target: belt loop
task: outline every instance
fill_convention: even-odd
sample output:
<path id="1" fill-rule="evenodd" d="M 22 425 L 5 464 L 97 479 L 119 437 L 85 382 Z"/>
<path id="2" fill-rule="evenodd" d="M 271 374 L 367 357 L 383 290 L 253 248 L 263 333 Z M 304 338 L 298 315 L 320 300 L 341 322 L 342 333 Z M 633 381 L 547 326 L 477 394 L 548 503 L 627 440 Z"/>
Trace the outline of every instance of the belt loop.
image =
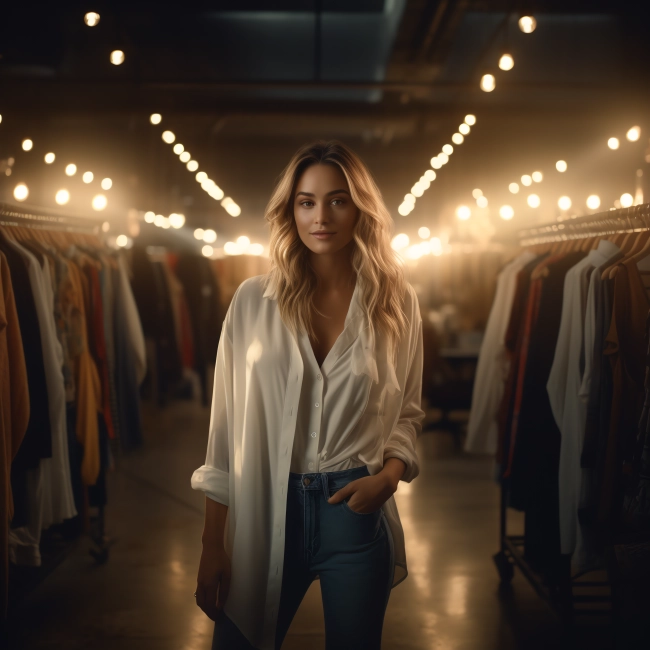
<path id="1" fill-rule="evenodd" d="M 329 498 L 328 483 L 328 478 L 327 473 L 321 473 L 323 490 L 324 495 L 326 500 Z"/>

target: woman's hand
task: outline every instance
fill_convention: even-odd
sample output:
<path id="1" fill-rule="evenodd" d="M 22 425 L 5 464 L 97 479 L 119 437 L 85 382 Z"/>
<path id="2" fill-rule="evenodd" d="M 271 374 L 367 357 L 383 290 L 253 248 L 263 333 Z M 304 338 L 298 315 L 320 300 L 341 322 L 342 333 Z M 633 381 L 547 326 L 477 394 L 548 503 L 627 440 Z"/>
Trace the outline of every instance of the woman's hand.
<path id="1" fill-rule="evenodd" d="M 216 545 L 204 545 L 197 579 L 196 598 L 197 605 L 205 612 L 208 617 L 214 621 L 226 602 L 229 590 L 231 575 L 231 562 L 223 547 Z"/>
<path id="2" fill-rule="evenodd" d="M 395 493 L 396 489 L 394 482 L 389 476 L 381 472 L 375 475 L 364 477 L 352 481 L 336 492 L 328 499 L 328 503 L 333 504 L 339 503 L 348 497 L 352 497 L 348 503 L 349 508 L 361 514 L 365 514 L 373 512 L 379 509 L 387 499 Z"/>

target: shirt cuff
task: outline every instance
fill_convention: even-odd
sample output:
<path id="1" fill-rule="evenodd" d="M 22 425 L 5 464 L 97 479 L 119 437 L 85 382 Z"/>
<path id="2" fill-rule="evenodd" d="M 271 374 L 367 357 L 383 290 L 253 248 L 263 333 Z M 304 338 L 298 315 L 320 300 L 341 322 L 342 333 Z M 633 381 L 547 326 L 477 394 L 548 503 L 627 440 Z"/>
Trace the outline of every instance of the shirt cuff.
<path id="1" fill-rule="evenodd" d="M 206 465 L 203 465 L 194 472 L 191 478 L 191 485 L 192 489 L 202 491 L 209 497 L 214 500 L 227 506 L 229 505 L 229 473 Z"/>

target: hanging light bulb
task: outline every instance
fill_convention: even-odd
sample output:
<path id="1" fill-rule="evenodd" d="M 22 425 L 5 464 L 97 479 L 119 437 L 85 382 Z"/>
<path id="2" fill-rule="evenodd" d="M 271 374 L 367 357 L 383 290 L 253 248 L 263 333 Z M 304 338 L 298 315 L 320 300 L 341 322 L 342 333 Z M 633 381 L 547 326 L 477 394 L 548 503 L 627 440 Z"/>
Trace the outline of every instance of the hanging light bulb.
<path id="1" fill-rule="evenodd" d="M 198 228 L 194 230 L 194 238 L 198 240 L 202 240 L 204 236 L 205 231 L 202 228 Z"/>
<path id="2" fill-rule="evenodd" d="M 436 178 L 436 172 L 431 169 L 427 169 L 424 174 L 424 178 L 430 182 L 434 181 Z"/>
<path id="3" fill-rule="evenodd" d="M 125 59 L 125 55 L 123 51 L 119 50 L 113 50 L 110 55 L 110 62 L 114 65 L 118 66 L 122 64 Z"/>
<path id="4" fill-rule="evenodd" d="M 155 219 L 155 213 L 151 211 L 147 211 L 144 216 L 144 219 L 146 223 L 153 223 Z"/>
<path id="5" fill-rule="evenodd" d="M 191 159 L 191 155 L 188 151 L 184 151 L 179 155 L 179 160 L 184 163 L 188 163 Z"/>
<path id="6" fill-rule="evenodd" d="M 111 178 L 105 178 L 101 181 L 101 185 L 102 189 L 107 191 L 111 189 L 113 183 Z"/>
<path id="7" fill-rule="evenodd" d="M 639 140 L 641 132 L 641 130 L 639 126 L 635 126 L 631 128 L 627 132 L 626 136 L 627 140 L 631 142 L 635 142 Z"/>
<path id="8" fill-rule="evenodd" d="M 453 146 L 449 144 L 445 144 L 442 148 L 442 152 L 448 156 L 452 154 L 454 149 L 453 150 Z"/>
<path id="9" fill-rule="evenodd" d="M 94 174 L 90 171 L 88 171 L 84 173 L 82 177 L 82 181 L 86 184 L 88 184 L 92 182 L 94 178 Z"/>
<path id="10" fill-rule="evenodd" d="M 500 217 L 504 220 L 511 220 L 514 216 L 514 211 L 512 207 L 508 205 L 504 205 L 500 207 L 499 213 Z"/>
<path id="11" fill-rule="evenodd" d="M 207 173 L 201 171 L 196 174 L 195 178 L 197 182 L 202 183 L 208 178 Z"/>
<path id="12" fill-rule="evenodd" d="M 609 138 L 607 143 L 609 148 L 612 150 L 616 150 L 619 148 L 620 144 L 618 138 L 614 137 L 610 137 L 612 138 Z"/>
<path id="13" fill-rule="evenodd" d="M 514 66 L 514 59 L 510 53 L 504 53 L 501 57 L 498 64 L 500 69 L 504 71 L 510 71 Z"/>
<path id="14" fill-rule="evenodd" d="M 538 195 L 534 194 L 530 194 L 527 198 L 527 202 L 530 207 L 533 208 L 537 208 L 541 205 L 541 201 Z"/>
<path id="15" fill-rule="evenodd" d="M 155 113 L 150 115 L 150 122 L 155 125 L 160 124 L 162 120 L 162 116 L 158 113 Z"/>
<path id="16" fill-rule="evenodd" d="M 459 145 L 463 143 L 464 141 L 464 136 L 459 132 L 457 132 L 453 134 L 451 139 L 454 144 Z"/>
<path id="17" fill-rule="evenodd" d="M 561 210 L 565 211 L 570 209 L 572 204 L 570 197 L 566 196 L 561 196 L 558 201 L 558 206 Z"/>
<path id="18" fill-rule="evenodd" d="M 190 172 L 194 172 L 198 169 L 199 165 L 197 161 L 194 160 L 190 160 L 187 164 L 187 168 Z"/>
<path id="19" fill-rule="evenodd" d="M 24 139 L 22 142 L 22 149 L 25 151 L 30 151 L 33 147 L 33 141 L 30 139 Z"/>
<path id="20" fill-rule="evenodd" d="M 601 203 L 600 197 L 597 195 L 591 195 L 587 198 L 586 203 L 588 208 L 594 210 L 598 209 L 600 207 Z"/>
<path id="21" fill-rule="evenodd" d="M 173 148 L 173 152 L 178 155 L 180 155 L 184 150 L 184 146 L 180 143 L 176 143 Z"/>
<path id="22" fill-rule="evenodd" d="M 568 167 L 568 166 L 565 160 L 558 160 L 556 163 L 556 170 L 561 173 L 565 173 Z"/>
<path id="23" fill-rule="evenodd" d="M 21 202 L 26 200 L 28 198 L 29 192 L 27 185 L 24 183 L 20 183 L 14 188 L 13 195 L 16 200 Z"/>
<path id="24" fill-rule="evenodd" d="M 483 196 L 481 196 L 476 199 L 477 206 L 480 208 L 486 208 L 488 205 L 488 201 L 487 197 Z"/>
<path id="25" fill-rule="evenodd" d="M 457 218 L 464 221 L 467 220 L 471 217 L 471 211 L 469 207 L 461 205 L 457 208 L 456 212 Z"/>
<path id="26" fill-rule="evenodd" d="M 543 175 L 541 171 L 536 171 L 532 173 L 532 180 L 537 183 L 541 183 L 543 179 Z"/>
<path id="27" fill-rule="evenodd" d="M 431 159 L 430 163 L 432 168 L 435 169 L 439 169 L 442 167 L 442 163 L 437 156 Z"/>
<path id="28" fill-rule="evenodd" d="M 476 123 L 476 116 L 472 114 L 469 114 L 465 116 L 465 122 L 469 127 L 474 126 Z"/>
<path id="29" fill-rule="evenodd" d="M 92 198 L 92 208 L 96 211 L 101 211 L 105 209 L 107 205 L 107 198 L 103 195 L 99 194 Z"/>
<path id="30" fill-rule="evenodd" d="M 208 229 L 204 231 L 203 237 L 203 241 L 209 244 L 216 242 L 217 238 L 217 232 L 212 229 Z"/>
<path id="31" fill-rule="evenodd" d="M 162 138 L 165 143 L 170 144 L 174 142 L 176 138 L 175 134 L 171 131 L 167 130 L 162 133 Z"/>
<path id="32" fill-rule="evenodd" d="M 211 257 L 213 255 L 214 251 L 212 246 L 205 244 L 202 248 L 202 252 L 203 256 L 207 257 Z"/>
<path id="33" fill-rule="evenodd" d="M 459 126 L 458 131 L 463 135 L 468 135 L 471 129 L 469 125 L 465 123 L 463 123 Z"/>
<path id="34" fill-rule="evenodd" d="M 519 185 L 516 183 L 514 182 L 509 184 L 509 191 L 514 194 L 517 194 L 519 191 Z"/>
<path id="35" fill-rule="evenodd" d="M 64 205 L 68 203 L 70 199 L 70 192 L 66 189 L 60 189 L 55 196 L 55 200 L 58 205 Z"/>
<path id="36" fill-rule="evenodd" d="M 634 199 L 632 195 L 628 193 L 624 193 L 620 198 L 620 201 L 621 207 L 626 208 L 630 207 L 633 205 Z"/>
<path id="37" fill-rule="evenodd" d="M 87 26 L 92 27 L 96 26 L 100 21 L 100 14 L 93 12 L 87 12 L 84 16 L 84 21 Z"/>
<path id="38" fill-rule="evenodd" d="M 481 79 L 480 84 L 480 88 L 485 92 L 491 92 L 495 89 L 496 85 L 496 80 L 493 74 L 484 74 Z"/>
<path id="39" fill-rule="evenodd" d="M 430 230 L 428 227 L 424 226 L 418 229 L 418 235 L 423 239 L 429 239 L 430 237 Z"/>
<path id="40" fill-rule="evenodd" d="M 74 176 L 75 175 L 77 171 L 77 167 L 76 165 L 71 163 L 66 166 L 65 171 L 66 175 L 70 176 Z"/>
<path id="41" fill-rule="evenodd" d="M 532 16 L 523 16 L 519 19 L 518 23 L 520 30 L 524 33 L 529 34 L 535 31 L 537 24 L 536 19 Z"/>
<path id="42" fill-rule="evenodd" d="M 54 153 L 50 152 L 45 155 L 44 160 L 46 164 L 51 164 L 55 161 L 56 157 Z"/>

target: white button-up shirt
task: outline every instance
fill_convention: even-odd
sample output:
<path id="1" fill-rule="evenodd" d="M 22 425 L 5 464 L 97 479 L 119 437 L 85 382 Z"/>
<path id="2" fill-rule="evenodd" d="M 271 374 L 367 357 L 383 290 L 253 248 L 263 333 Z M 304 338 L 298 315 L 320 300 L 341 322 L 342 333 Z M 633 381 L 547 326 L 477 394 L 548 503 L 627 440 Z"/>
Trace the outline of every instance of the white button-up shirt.
<path id="1" fill-rule="evenodd" d="M 402 480 L 410 482 L 420 473 L 415 445 L 425 415 L 421 408 L 422 368 L 423 363 L 421 318 L 416 294 L 409 284 L 403 308 L 409 323 L 399 342 L 396 366 L 389 360 L 383 335 L 378 332 L 376 347 L 370 335 L 357 281 L 343 330 L 319 369 L 306 333 L 296 339 L 282 321 L 271 286 L 264 292 L 261 275 L 245 280 L 236 291 L 224 321 L 217 354 L 211 416 L 205 464 L 192 473 L 191 486 L 216 501 L 229 506 L 223 546 L 231 560 L 232 580 L 224 610 L 250 642 L 261 650 L 273 650 L 282 583 L 288 472 L 325 472 L 367 465 L 371 476 L 381 471 L 385 457 L 399 457 L 407 465 Z M 403 532 L 393 495 L 381 506 L 393 536 L 395 567 L 393 587 L 408 576 Z"/>

